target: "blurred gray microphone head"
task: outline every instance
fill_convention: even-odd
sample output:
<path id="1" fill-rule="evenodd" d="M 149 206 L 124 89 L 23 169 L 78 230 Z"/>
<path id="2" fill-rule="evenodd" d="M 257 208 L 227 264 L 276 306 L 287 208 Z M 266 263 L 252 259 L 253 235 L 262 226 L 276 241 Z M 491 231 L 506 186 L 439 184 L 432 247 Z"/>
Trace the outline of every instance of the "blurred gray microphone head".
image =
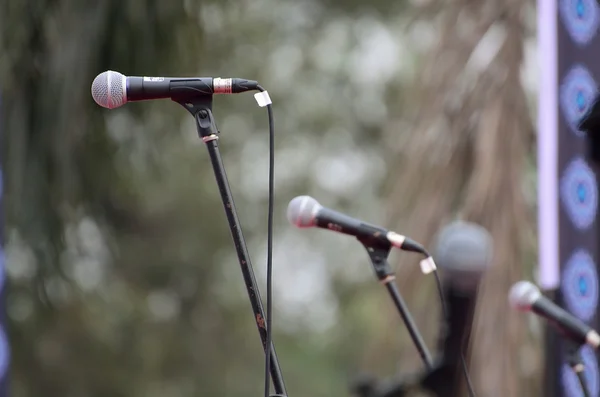
<path id="1" fill-rule="evenodd" d="M 479 283 L 484 273 L 491 266 L 493 251 L 493 241 L 489 232 L 484 228 L 476 224 L 462 221 L 455 221 L 441 229 L 437 236 L 435 248 L 435 261 L 442 270 L 442 274 L 446 282 L 450 284 L 455 288 L 467 292 L 471 292 L 477 289 Z"/>
<path id="2" fill-rule="evenodd" d="M 105 108 L 112 109 L 122 106 L 127 102 L 126 85 L 126 76 L 118 72 L 112 71 L 107 71 L 98 75 L 93 81 L 91 89 L 92 97 L 97 104 Z"/>
<path id="3" fill-rule="evenodd" d="M 298 196 L 290 201 L 287 211 L 287 218 L 290 223 L 300 228 L 306 228 L 315 226 L 317 214 L 322 207 L 317 200 L 309 196 Z"/>
<path id="4" fill-rule="evenodd" d="M 509 302 L 512 307 L 520 311 L 529 311 L 531 307 L 535 302 L 535 301 L 541 297 L 541 292 L 535 285 L 530 282 L 526 281 L 518 281 L 511 289 L 509 295 Z"/>

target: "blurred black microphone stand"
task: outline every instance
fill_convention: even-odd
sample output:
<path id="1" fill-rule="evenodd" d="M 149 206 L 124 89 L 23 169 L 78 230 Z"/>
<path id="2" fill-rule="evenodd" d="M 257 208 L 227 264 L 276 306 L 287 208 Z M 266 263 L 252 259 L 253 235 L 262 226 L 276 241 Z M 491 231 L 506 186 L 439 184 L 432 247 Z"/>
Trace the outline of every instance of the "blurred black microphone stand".
<path id="1" fill-rule="evenodd" d="M 367 238 L 358 238 L 366 249 L 376 276 L 381 283 L 386 287 L 395 305 L 407 328 L 412 340 L 416 347 L 426 367 L 426 373 L 430 373 L 434 367 L 430 352 L 422 338 L 414 321 L 395 283 L 395 276 L 389 263 L 388 259 L 391 249 L 391 244 L 379 241 L 373 241 Z M 419 388 L 421 380 L 419 376 L 412 379 L 395 380 L 386 382 L 381 382 L 369 376 L 357 380 L 352 387 L 353 394 L 359 397 L 402 397 L 406 396 L 408 392 Z"/>
<path id="2" fill-rule="evenodd" d="M 391 249 L 391 244 L 387 243 L 377 242 L 359 238 L 359 241 L 363 244 L 367 251 L 374 270 L 377 277 L 380 282 L 385 285 L 399 313 L 402 318 L 415 345 L 427 369 L 431 370 L 433 367 L 431 355 L 419 332 L 417 327 L 402 298 L 395 283 L 395 276 L 388 261 L 388 257 Z"/>
<path id="3" fill-rule="evenodd" d="M 191 97 L 187 96 L 172 99 L 191 113 L 195 119 L 198 133 L 208 150 L 219 190 L 232 236 L 256 323 L 265 353 L 267 346 L 267 331 L 264 310 L 247 248 L 242 231 L 229 184 L 218 146 L 219 133 L 212 112 L 213 95 L 198 95 Z M 273 344 L 270 346 L 270 372 L 275 393 L 279 396 L 287 396 L 279 362 Z"/>
<path id="4" fill-rule="evenodd" d="M 591 397 L 585 378 L 585 368 L 580 352 L 581 345 L 578 345 L 569 341 L 567 346 L 568 350 L 567 357 L 567 361 L 570 366 L 577 377 L 584 397 Z"/>

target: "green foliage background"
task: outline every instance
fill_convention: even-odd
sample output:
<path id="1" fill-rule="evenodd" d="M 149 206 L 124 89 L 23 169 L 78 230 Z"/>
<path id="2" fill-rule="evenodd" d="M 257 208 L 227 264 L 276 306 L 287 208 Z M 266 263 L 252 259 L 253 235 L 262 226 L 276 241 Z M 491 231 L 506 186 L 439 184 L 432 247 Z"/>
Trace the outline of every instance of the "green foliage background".
<path id="1" fill-rule="evenodd" d="M 412 2 L 335 0 L 170 1 L 146 0 L 4 0 L 0 5 L 1 46 L 0 73 L 4 112 L 2 120 L 3 154 L 6 172 L 7 268 L 10 281 L 6 291 L 12 355 L 11 388 L 14 397 L 252 396 L 262 393 L 263 357 L 206 151 L 187 112 L 170 102 L 134 103 L 110 112 L 97 106 L 90 96 L 90 85 L 96 74 L 109 69 L 128 75 L 189 75 L 238 76 L 259 80 L 269 91 L 274 102 L 277 133 L 275 275 L 275 342 L 291 396 L 347 396 L 349 383 L 357 373 L 365 371 L 388 377 L 403 370 L 398 359 L 407 337 L 384 291 L 376 284 L 361 247 L 341 235 L 292 229 L 285 219 L 286 204 L 297 194 L 311 194 L 326 204 L 375 222 L 387 222 L 385 205 L 397 199 L 385 195 L 384 180 L 393 185 L 399 137 L 411 134 L 413 115 L 423 104 L 415 82 L 435 41 L 437 18 L 446 11 L 443 5 L 416 6 Z M 259 281 L 264 285 L 268 145 L 266 112 L 258 108 L 250 95 L 215 98 L 215 115 L 221 132 L 221 148 Z"/>

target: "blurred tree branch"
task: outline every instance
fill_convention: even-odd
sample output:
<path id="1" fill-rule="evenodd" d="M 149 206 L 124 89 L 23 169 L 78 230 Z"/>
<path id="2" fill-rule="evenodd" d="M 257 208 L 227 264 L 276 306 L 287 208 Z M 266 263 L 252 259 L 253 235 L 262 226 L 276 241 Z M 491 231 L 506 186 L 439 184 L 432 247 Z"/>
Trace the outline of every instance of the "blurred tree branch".
<path id="1" fill-rule="evenodd" d="M 402 170 L 395 179 L 389 195 L 389 214 L 418 240 L 429 242 L 442 224 L 457 217 L 484 225 L 492 233 L 495 243 L 494 264 L 481 287 L 475 328 L 471 372 L 476 381 L 476 393 L 481 396 L 536 395 L 538 385 L 520 383 L 519 356 L 524 338 L 523 327 L 517 315 L 506 306 L 506 294 L 512 283 L 522 277 L 524 256 L 535 248 L 523 244 L 529 239 L 527 234 L 534 226 L 532 209 L 527 206 L 522 189 L 523 177 L 528 157 L 532 156 L 530 143 L 533 133 L 524 91 L 520 79 L 528 4 L 520 1 L 506 0 L 480 2 L 456 1 L 440 13 L 441 26 L 438 45 L 431 51 L 419 76 L 418 112 L 415 122 L 416 129 L 410 134 L 397 135 L 391 139 L 400 140 L 392 169 Z M 399 267 L 399 285 L 417 313 L 425 313 L 417 320 L 429 339 L 440 329 L 428 308 L 435 304 L 434 293 L 424 295 L 422 278 L 416 265 L 411 263 Z M 415 362 L 412 345 L 402 349 L 408 359 L 402 361 L 405 369 Z"/>

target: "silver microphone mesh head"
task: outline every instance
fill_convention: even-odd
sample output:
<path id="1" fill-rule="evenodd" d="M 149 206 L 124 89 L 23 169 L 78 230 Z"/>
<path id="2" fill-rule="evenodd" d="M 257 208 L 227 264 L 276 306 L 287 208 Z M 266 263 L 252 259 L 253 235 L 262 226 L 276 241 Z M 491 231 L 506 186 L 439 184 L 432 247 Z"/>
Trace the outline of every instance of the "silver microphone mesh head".
<path id="1" fill-rule="evenodd" d="M 107 71 L 98 75 L 93 81 L 91 89 L 92 96 L 96 103 L 101 106 L 109 109 L 113 109 L 122 106 L 127 102 L 126 83 L 126 76 L 114 71 Z"/>
<path id="2" fill-rule="evenodd" d="M 288 221 L 298 227 L 303 228 L 315 226 L 315 218 L 318 212 L 322 207 L 315 199 L 309 196 L 298 196 L 290 201 L 287 211 L 287 215 Z"/>
<path id="3" fill-rule="evenodd" d="M 527 281 L 518 281 L 511 289 L 509 295 L 509 302 L 512 307 L 518 310 L 523 311 L 528 311 L 535 302 L 535 301 L 541 297 L 541 293 L 537 287 L 533 284 Z"/>
<path id="4" fill-rule="evenodd" d="M 468 292 L 476 290 L 484 273 L 491 266 L 493 251 L 493 239 L 487 230 L 481 226 L 473 223 L 458 221 L 453 222 L 441 229 L 437 237 L 437 243 L 435 247 L 435 258 L 436 262 L 442 270 L 444 278 L 455 287 Z"/>

